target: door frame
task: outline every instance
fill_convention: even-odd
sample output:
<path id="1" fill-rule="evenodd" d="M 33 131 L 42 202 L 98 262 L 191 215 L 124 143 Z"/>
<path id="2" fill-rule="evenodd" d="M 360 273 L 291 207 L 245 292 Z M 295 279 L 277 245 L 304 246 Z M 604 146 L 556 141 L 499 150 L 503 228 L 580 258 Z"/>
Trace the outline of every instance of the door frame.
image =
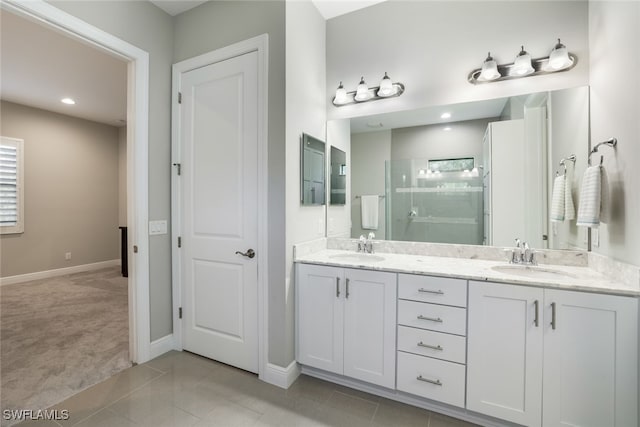
<path id="1" fill-rule="evenodd" d="M 2 0 L 0 8 L 40 23 L 55 31 L 61 32 L 110 55 L 127 62 L 127 218 L 129 234 L 129 246 L 128 250 L 129 268 L 128 304 L 129 314 L 129 357 L 135 363 L 144 363 L 150 359 L 149 259 L 148 228 L 148 169 L 149 53 L 70 14 L 65 12 L 42 0 Z M 134 254 L 133 246 L 137 246 L 138 252 Z"/>
<path id="2" fill-rule="evenodd" d="M 172 164 L 181 163 L 181 153 L 180 137 L 181 129 L 179 99 L 181 77 L 183 73 L 252 52 L 258 52 L 258 191 L 258 212 L 268 213 L 268 49 L 269 41 L 268 34 L 264 34 L 173 64 L 172 71 Z M 258 216 L 257 268 L 258 272 L 257 284 L 258 288 L 258 324 L 258 376 L 264 380 L 267 374 L 268 354 L 268 297 L 269 293 L 268 270 L 268 223 L 266 214 Z M 181 226 L 182 214 L 180 202 L 181 198 L 180 180 L 175 167 L 171 174 L 172 250 L 172 277 L 174 337 L 176 350 L 183 350 L 183 323 L 179 315 L 179 309 L 182 305 L 183 288 L 181 281 L 181 268 L 182 258 L 177 242 L 182 233 Z"/>

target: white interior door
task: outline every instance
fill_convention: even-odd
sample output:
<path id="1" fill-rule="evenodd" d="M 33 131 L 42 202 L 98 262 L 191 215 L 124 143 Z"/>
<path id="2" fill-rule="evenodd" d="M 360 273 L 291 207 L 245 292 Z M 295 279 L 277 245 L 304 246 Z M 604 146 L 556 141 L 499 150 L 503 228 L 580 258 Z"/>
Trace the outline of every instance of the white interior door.
<path id="1" fill-rule="evenodd" d="M 181 174 L 180 180 L 181 271 L 183 314 L 183 349 L 253 372 L 258 372 L 258 253 L 253 257 L 241 255 L 257 248 L 258 238 L 258 52 L 251 52 L 181 74 L 180 144 Z"/>

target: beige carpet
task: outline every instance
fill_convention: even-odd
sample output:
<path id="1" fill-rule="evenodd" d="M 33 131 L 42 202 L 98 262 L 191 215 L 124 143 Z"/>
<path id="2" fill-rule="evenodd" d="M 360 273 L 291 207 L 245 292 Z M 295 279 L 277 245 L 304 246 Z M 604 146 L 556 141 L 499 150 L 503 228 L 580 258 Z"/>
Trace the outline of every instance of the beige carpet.
<path id="1" fill-rule="evenodd" d="M 128 350 L 128 322 L 127 279 L 120 276 L 120 269 L 117 267 L 0 287 L 0 409 L 43 409 L 55 404 L 84 389 L 105 379 L 130 366 Z M 1 425 L 9 425 L 3 419 Z"/>

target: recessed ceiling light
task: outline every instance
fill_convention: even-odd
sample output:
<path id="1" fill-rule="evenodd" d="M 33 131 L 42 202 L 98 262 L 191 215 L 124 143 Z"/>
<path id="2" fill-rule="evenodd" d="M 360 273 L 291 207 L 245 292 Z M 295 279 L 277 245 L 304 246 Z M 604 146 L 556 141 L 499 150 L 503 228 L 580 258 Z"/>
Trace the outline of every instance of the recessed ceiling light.
<path id="1" fill-rule="evenodd" d="M 446 131 L 450 131 L 453 129 L 450 127 L 446 127 L 442 130 Z"/>
<path id="2" fill-rule="evenodd" d="M 447 119 L 451 117 L 451 113 L 447 112 L 444 113 L 440 116 L 442 120 L 443 119 Z"/>
<path id="3" fill-rule="evenodd" d="M 61 102 L 68 105 L 74 105 L 76 104 L 75 100 L 74 100 L 70 98 L 64 98 L 60 100 L 62 101 Z"/>

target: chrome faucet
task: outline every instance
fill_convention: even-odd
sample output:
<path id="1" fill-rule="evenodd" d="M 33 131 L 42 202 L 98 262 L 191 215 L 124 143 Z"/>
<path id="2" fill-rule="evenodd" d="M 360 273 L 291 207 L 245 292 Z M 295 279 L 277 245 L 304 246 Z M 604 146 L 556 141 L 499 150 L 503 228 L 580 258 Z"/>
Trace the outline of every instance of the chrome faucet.
<path id="1" fill-rule="evenodd" d="M 509 262 L 513 264 L 537 265 L 535 257 L 535 251 L 529 247 L 528 243 L 520 240 L 519 238 L 515 238 L 515 244 L 516 244 L 515 248 L 511 250 L 511 258 Z"/>
<path id="2" fill-rule="evenodd" d="M 361 235 L 359 239 L 357 252 L 368 253 L 370 254 L 373 253 L 373 239 L 375 238 L 375 234 L 371 231 L 366 239 L 364 236 L 365 235 Z"/>

